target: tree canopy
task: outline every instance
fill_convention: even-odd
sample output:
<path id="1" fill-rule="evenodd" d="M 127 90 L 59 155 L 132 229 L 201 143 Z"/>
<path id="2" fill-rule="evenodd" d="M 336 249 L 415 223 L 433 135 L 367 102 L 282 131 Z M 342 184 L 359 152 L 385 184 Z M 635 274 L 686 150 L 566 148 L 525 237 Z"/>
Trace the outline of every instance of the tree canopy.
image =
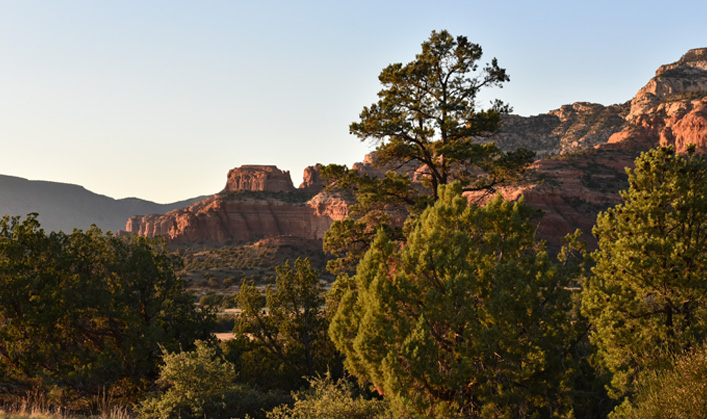
<path id="1" fill-rule="evenodd" d="M 47 234 L 41 229 L 34 213 L 25 218 L 4 216 L 0 222 L 0 381 L 22 393 L 34 388 L 39 391 L 55 388 L 63 389 L 64 398 L 91 396 L 112 387 L 117 395 L 126 396 L 156 376 L 161 346 L 168 349 L 189 348 L 196 338 L 208 338 L 210 315 L 197 309 L 182 282 L 174 273 L 180 262 L 165 252 L 164 242 L 140 237 L 120 238 L 103 233 L 95 227 L 85 232 L 78 230 L 69 235 L 61 232 Z"/>
<path id="2" fill-rule="evenodd" d="M 703 279 L 707 266 L 707 164 L 703 155 L 697 155 L 692 147 L 686 155 L 677 155 L 672 147 L 660 147 L 642 154 L 636 161 L 635 170 L 628 169 L 629 189 L 620 193 L 624 203 L 599 214 L 594 231 L 600 248 L 593 254 L 596 264 L 593 278 L 583 287 L 582 308 L 594 326 L 591 337 L 600 358 L 613 375 L 612 386 L 616 397 L 632 393 L 635 376 L 641 371 L 661 369 L 673 357 L 705 340 L 707 329 L 707 282 Z"/>
<path id="3" fill-rule="evenodd" d="M 501 114 L 511 109 L 498 100 L 488 109 L 479 109 L 476 102 L 479 91 L 485 87 L 500 86 L 510 80 L 505 70 L 499 66 L 495 58 L 481 68 L 478 62 L 482 56 L 482 48 L 462 36 L 454 37 L 446 31 L 433 31 L 428 40 L 422 43 L 422 51 L 414 61 L 404 65 L 400 63 L 391 64 L 380 73 L 379 79 L 384 88 L 378 93 L 379 101 L 362 110 L 359 121 L 350 124 L 350 132 L 365 140 L 371 139 L 377 143 L 376 158 L 381 165 L 393 164 L 399 166 L 412 162 L 415 168 L 422 167 L 421 178 L 435 198 L 438 185 L 460 180 L 464 188 L 485 189 L 497 184 L 504 178 L 504 169 L 518 168 L 525 162 L 526 152 L 504 154 L 492 144 L 480 144 L 477 140 L 496 131 L 501 122 Z"/>
<path id="4" fill-rule="evenodd" d="M 552 263 L 543 246 L 534 237 L 533 210 L 522 202 L 510 203 L 498 197 L 483 207 L 468 204 L 461 194 L 461 184 L 440 186 L 440 199 L 409 226 L 402 244 L 393 241 L 381 231 L 360 263 L 348 289 L 344 292 L 330 326 L 330 336 L 344 356 L 347 370 L 385 395 L 400 414 L 418 417 L 527 417 L 537 414 L 548 416 L 568 411 L 565 389 L 566 371 L 562 364 L 571 338 L 571 296 L 567 287 L 569 280 L 559 265 Z"/>
<path id="5" fill-rule="evenodd" d="M 329 369 L 336 371 L 340 370 L 340 361 L 327 336 L 327 320 L 324 315 L 324 290 L 317 273 L 311 266 L 309 259 L 297 259 L 294 264 L 288 263 L 276 268 L 278 275 L 274 286 L 268 285 L 264 297 L 253 284 L 246 283 L 241 287 L 238 297 L 238 305 L 241 311 L 237 316 L 234 331 L 237 338 L 229 343 L 229 356 L 239 368 L 240 378 L 245 382 L 271 388 L 290 390 L 297 389 L 306 383 L 306 378 L 325 373 Z"/>

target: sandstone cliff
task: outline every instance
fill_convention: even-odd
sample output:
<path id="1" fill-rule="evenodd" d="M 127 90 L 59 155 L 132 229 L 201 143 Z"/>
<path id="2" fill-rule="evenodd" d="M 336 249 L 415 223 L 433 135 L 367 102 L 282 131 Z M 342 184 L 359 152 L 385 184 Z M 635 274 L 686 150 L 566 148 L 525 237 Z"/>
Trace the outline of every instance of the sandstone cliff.
<path id="1" fill-rule="evenodd" d="M 525 201 L 545 212 L 538 225 L 538 234 L 554 247 L 561 245 L 563 236 L 580 227 L 584 232 L 584 236 L 591 245 L 595 244 L 590 232 L 599 212 L 621 201 L 618 192 L 628 187 L 625 167 L 632 167 L 635 159 L 640 153 L 658 145 L 673 145 L 678 152 L 684 152 L 688 144 L 695 144 L 700 151 L 707 152 L 707 49 L 690 50 L 678 62 L 660 67 L 655 76 L 636 96 L 630 103 L 630 112 L 626 114 L 626 105 L 617 105 L 623 109 L 617 115 L 625 115 L 624 124 L 612 124 L 618 128 L 603 141 L 593 144 L 591 140 L 584 143 L 594 147 L 569 153 L 562 146 L 550 151 L 555 157 L 536 161 L 531 170 L 531 181 L 520 186 L 499 191 L 508 199 L 514 199 L 523 194 Z M 590 118 L 584 109 L 585 114 L 574 119 Z M 608 130 L 601 135 L 607 137 Z M 569 142 L 560 140 L 560 144 Z"/>
<path id="2" fill-rule="evenodd" d="M 608 106 L 579 102 L 533 117 L 507 116 L 500 133 L 493 139 L 503 149 L 527 148 L 535 151 L 540 159 L 532 165 L 528 181 L 518 186 L 498 190 L 506 199 L 517 199 L 522 195 L 529 204 L 543 211 L 537 233 L 554 248 L 559 247 L 565 235 L 580 227 L 592 245 L 591 229 L 599 212 L 620 202 L 619 191 L 627 187 L 625 167 L 631 167 L 635 158 L 642 152 L 658 144 L 673 144 L 680 153 L 691 143 L 695 143 L 701 151 L 707 151 L 707 48 L 690 51 L 677 62 L 660 67 L 652 80 L 628 103 Z M 294 188 L 288 173 L 271 166 L 243 166 L 230 171 L 224 191 L 189 207 L 173 211 L 163 215 L 137 216 L 130 219 L 126 227 L 128 231 L 150 236 L 162 233 L 169 241 L 182 243 L 203 242 L 249 241 L 275 235 L 286 235 L 310 239 L 320 239 L 332 222 L 347 217 L 349 204 L 341 198 L 320 190 L 323 186 L 318 166 L 307 167 L 301 188 Z M 352 168 L 373 175 L 382 175 L 387 168 L 376 167 L 375 155 L 371 154 Z M 417 168 L 410 164 L 398 170 L 414 177 Z"/>
<path id="3" fill-rule="evenodd" d="M 629 103 L 609 106 L 584 102 L 578 102 L 537 116 L 526 117 L 515 115 L 508 115 L 504 117 L 502 126 L 498 134 L 492 138 L 498 147 L 504 150 L 512 150 L 520 147 L 535 151 L 538 158 L 546 158 L 554 155 L 572 152 L 605 143 L 611 135 L 623 127 L 626 123 L 625 117 L 629 110 Z"/>
<path id="4" fill-rule="evenodd" d="M 307 239 L 321 239 L 333 221 L 347 217 L 347 206 L 343 201 L 330 194 L 321 191 L 321 180 L 311 172 L 319 173 L 315 168 L 308 168 L 311 180 L 299 189 L 294 188 L 289 173 L 280 170 L 273 166 L 243 166 L 229 171 L 226 187 L 222 192 L 187 207 L 171 211 L 162 215 L 133 216 L 128 220 L 125 228 L 127 232 L 147 236 L 163 235 L 169 243 L 192 243 L 201 242 L 222 243 L 232 241 L 251 241 L 272 236 L 290 236 Z"/>
<path id="5" fill-rule="evenodd" d="M 247 191 L 288 192 L 295 189 L 292 182 L 289 172 L 280 170 L 275 166 L 269 165 L 245 165 L 230 170 L 227 176 L 227 182 L 225 187 L 222 192 Z"/>
<path id="6" fill-rule="evenodd" d="M 631 107 L 627 120 L 634 120 L 664 100 L 671 98 L 679 101 L 681 95 L 685 98 L 699 97 L 707 95 L 707 47 L 689 51 L 675 63 L 664 65 L 657 70 L 655 75 L 637 94 L 631 102 Z"/>

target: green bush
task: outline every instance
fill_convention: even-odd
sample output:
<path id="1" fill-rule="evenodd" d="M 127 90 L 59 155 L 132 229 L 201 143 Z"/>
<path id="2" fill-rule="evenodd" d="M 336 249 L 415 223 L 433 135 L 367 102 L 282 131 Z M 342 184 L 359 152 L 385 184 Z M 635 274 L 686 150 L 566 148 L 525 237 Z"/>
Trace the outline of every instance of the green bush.
<path id="1" fill-rule="evenodd" d="M 292 406 L 282 405 L 267 413 L 267 419 L 379 419 L 392 417 L 386 404 L 383 400 L 367 399 L 360 395 L 356 396 L 352 384 L 343 380 L 333 382 L 330 377 L 310 379 L 310 389 L 293 394 L 295 401 Z"/>
<path id="2" fill-rule="evenodd" d="M 140 417 L 147 419 L 195 419 L 199 418 L 222 419 L 245 417 L 247 414 L 254 418 L 264 418 L 264 411 L 284 402 L 288 398 L 280 394 L 260 392 L 250 387 L 233 383 L 236 376 L 234 365 L 220 358 L 215 348 L 199 340 L 194 351 L 164 354 L 159 381 L 166 388 L 162 392 L 144 401 L 139 408 Z"/>

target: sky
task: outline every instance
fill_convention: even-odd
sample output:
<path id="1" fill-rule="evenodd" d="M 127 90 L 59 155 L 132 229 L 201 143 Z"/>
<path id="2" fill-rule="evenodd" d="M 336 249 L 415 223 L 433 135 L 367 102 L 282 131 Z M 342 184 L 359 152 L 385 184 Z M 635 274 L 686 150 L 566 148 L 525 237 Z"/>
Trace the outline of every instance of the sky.
<path id="1" fill-rule="evenodd" d="M 707 46 L 707 33 L 704 29 L 707 1 L 647 1 L 621 0 L 503 1 L 378 1 L 100 0 L 0 0 L 0 174 L 81 185 L 94 192 L 116 198 L 135 197 L 165 203 L 218 192 L 224 187 L 228 170 L 246 164 L 269 164 L 290 172 L 296 187 L 301 181 L 304 167 L 318 163 L 353 164 L 374 148 L 348 133 L 349 124 L 357 120 L 362 108 L 376 102 L 379 72 L 390 63 L 411 62 L 433 30 L 446 30 L 483 46 L 483 64 L 495 57 L 512 79 L 501 89 L 486 90 L 479 99 L 484 106 L 497 97 L 512 106 L 515 114 L 535 115 L 579 101 L 612 104 L 629 101 L 662 64 L 675 62 L 689 49 Z"/>

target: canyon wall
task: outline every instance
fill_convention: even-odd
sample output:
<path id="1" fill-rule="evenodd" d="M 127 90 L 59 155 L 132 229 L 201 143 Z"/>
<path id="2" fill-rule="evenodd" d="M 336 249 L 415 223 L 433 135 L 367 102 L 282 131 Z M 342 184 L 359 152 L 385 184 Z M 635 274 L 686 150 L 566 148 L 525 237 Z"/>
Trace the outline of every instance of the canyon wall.
<path id="1" fill-rule="evenodd" d="M 628 187 L 625 167 L 631 167 L 640 153 L 656 145 L 674 145 L 678 152 L 684 152 L 688 144 L 694 143 L 700 151 L 707 151 L 707 49 L 690 50 L 677 62 L 660 67 L 653 78 L 627 103 L 609 106 L 580 102 L 563 106 L 546 114 L 528 117 L 513 115 L 506 116 L 500 132 L 492 138 L 501 149 L 508 150 L 523 147 L 536 151 L 538 159 L 530 168 L 527 180 L 518 185 L 497 190 L 506 198 L 514 200 L 522 196 L 529 204 L 544 212 L 538 223 L 538 235 L 556 249 L 561 245 L 563 237 L 577 228 L 584 230 L 584 238 L 594 245 L 591 230 L 599 212 L 620 202 L 619 191 Z M 191 206 L 164 214 L 132 217 L 125 226 L 128 232 L 151 236 L 160 234 L 176 243 L 248 241 L 270 236 L 282 235 L 320 240 L 334 220 L 344 219 L 348 214 L 348 204 L 344 199 L 323 190 L 319 164 L 305 169 L 304 180 L 299 189 L 293 186 L 289 173 L 272 166 L 244 166 L 230 170 L 224 191 Z M 377 177 L 386 171 L 375 164 L 375 154 L 370 154 L 351 168 Z M 418 168 L 409 164 L 398 170 L 414 177 Z M 469 200 L 482 200 L 480 195 L 468 194 Z"/>

